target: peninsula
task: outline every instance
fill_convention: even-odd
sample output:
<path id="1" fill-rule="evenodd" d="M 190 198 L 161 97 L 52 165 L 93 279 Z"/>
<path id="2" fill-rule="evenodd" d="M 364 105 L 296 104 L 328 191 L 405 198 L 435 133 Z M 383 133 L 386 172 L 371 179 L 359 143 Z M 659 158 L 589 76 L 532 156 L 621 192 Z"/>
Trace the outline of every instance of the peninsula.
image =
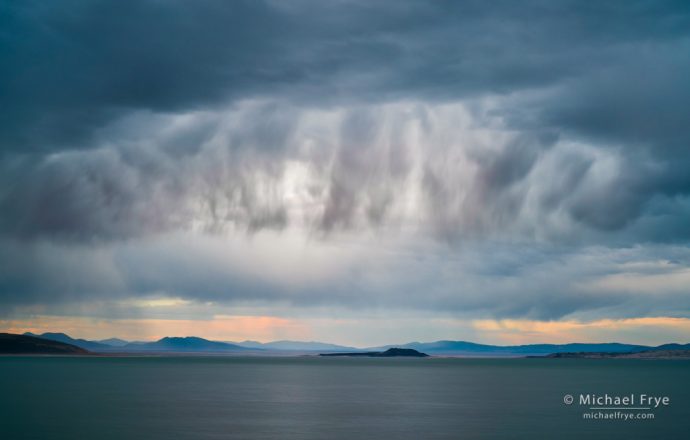
<path id="1" fill-rule="evenodd" d="M 690 350 L 684 349 L 672 349 L 670 350 L 650 350 L 639 352 L 620 353 L 606 352 L 573 352 L 555 353 L 545 356 L 540 356 L 543 358 L 574 358 L 595 359 L 610 358 L 633 359 L 690 359 Z M 539 357 L 537 356 L 527 356 L 530 357 Z"/>
<path id="2" fill-rule="evenodd" d="M 33 354 L 86 355 L 91 353 L 80 347 L 66 343 L 30 336 L 5 333 L 0 333 L 0 354 Z"/>

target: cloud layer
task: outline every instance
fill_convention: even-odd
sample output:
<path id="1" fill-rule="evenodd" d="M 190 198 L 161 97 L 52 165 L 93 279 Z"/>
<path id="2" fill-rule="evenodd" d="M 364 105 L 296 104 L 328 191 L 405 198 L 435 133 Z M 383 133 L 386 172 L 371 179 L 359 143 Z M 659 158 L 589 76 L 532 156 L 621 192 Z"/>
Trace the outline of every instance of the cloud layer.
<path id="1" fill-rule="evenodd" d="M 28 307 L 53 307 L 158 295 L 224 304 L 252 303 L 352 309 L 397 308 L 491 318 L 560 319 L 567 316 L 598 317 L 686 316 L 681 310 L 690 310 L 690 292 L 681 286 L 688 267 L 690 228 L 690 86 L 690 9 L 684 2 L 640 1 L 599 5 L 570 2 L 377 2 L 248 2 L 127 0 L 52 4 L 30 1 L 0 6 L 0 259 L 0 302 L 7 314 Z"/>

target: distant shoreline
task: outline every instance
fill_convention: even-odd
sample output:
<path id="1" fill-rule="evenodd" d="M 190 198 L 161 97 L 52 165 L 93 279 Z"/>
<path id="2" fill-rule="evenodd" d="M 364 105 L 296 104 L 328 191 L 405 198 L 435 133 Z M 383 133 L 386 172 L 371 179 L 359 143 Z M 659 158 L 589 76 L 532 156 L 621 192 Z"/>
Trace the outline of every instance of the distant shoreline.
<path id="1" fill-rule="evenodd" d="M 32 353 L 0 353 L 0 358 L 77 358 L 100 359 L 151 358 L 180 358 L 235 359 L 265 359 L 269 358 L 280 359 L 409 359 L 444 360 L 465 360 L 469 361 L 480 360 L 512 361 L 523 360 L 527 361 L 534 360 L 548 360 L 552 361 L 563 360 L 628 360 L 651 361 L 659 360 L 682 361 L 690 361 L 690 355 L 671 355 L 643 356 L 635 354 L 622 355 L 603 353 L 559 353 L 547 356 L 492 356 L 436 355 L 425 357 L 403 356 L 395 356 L 337 355 L 330 355 L 294 353 L 287 354 L 265 353 L 218 353 L 198 352 L 194 353 L 186 352 L 163 352 L 161 353 L 100 353 L 78 354 Z"/>
<path id="2" fill-rule="evenodd" d="M 650 350 L 641 352 L 623 353 L 599 352 L 573 352 L 555 353 L 545 356 L 528 356 L 531 358 L 567 359 L 690 359 L 690 350 Z"/>
<path id="3" fill-rule="evenodd" d="M 585 358 L 690 359 L 690 344 L 666 344 L 655 347 L 615 343 L 573 343 L 557 345 L 551 344 L 538 344 L 511 346 L 492 346 L 463 341 L 414 342 L 405 344 L 360 349 L 319 342 L 281 341 L 262 343 L 251 341 L 233 342 L 212 341 L 197 337 L 167 337 L 151 342 L 133 342 L 110 338 L 121 345 L 109 345 L 101 341 L 75 339 L 63 333 L 23 334 L 0 333 L 0 356 L 12 355 L 114 357 L 276 357 L 423 357 L 477 359 L 558 358 Z"/>

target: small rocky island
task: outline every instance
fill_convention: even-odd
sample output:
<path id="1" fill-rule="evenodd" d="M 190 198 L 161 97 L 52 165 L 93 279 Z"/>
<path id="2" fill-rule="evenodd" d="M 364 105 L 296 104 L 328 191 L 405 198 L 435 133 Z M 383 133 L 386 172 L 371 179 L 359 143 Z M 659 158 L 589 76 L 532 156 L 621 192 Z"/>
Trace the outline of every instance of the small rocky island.
<path id="1" fill-rule="evenodd" d="M 353 352 L 331 353 L 323 353 L 318 356 L 332 357 L 336 356 L 345 357 L 429 357 L 429 355 L 413 349 L 397 348 L 391 348 L 382 352 Z"/>

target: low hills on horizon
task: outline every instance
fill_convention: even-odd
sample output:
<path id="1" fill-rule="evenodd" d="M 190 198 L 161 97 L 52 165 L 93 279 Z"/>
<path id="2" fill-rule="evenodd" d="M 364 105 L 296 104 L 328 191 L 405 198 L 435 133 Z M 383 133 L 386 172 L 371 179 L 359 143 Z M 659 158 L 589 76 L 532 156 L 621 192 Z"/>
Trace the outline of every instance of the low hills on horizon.
<path id="1" fill-rule="evenodd" d="M 285 355 L 302 353 L 306 354 L 385 351 L 392 348 L 411 349 L 437 356 L 498 357 L 546 356 L 561 353 L 635 353 L 653 351 L 690 350 L 690 344 L 664 344 L 657 346 L 615 343 L 528 344 L 524 345 L 501 346 L 459 341 L 446 340 L 431 342 L 412 342 L 403 344 L 374 347 L 358 348 L 313 341 L 308 342 L 283 340 L 264 343 L 253 341 L 233 342 L 213 341 L 198 337 L 164 337 L 157 341 L 128 341 L 117 338 L 113 338 L 96 341 L 73 338 L 64 333 L 45 333 L 38 335 L 26 331 L 25 336 L 67 344 L 96 353 L 192 353 Z"/>

